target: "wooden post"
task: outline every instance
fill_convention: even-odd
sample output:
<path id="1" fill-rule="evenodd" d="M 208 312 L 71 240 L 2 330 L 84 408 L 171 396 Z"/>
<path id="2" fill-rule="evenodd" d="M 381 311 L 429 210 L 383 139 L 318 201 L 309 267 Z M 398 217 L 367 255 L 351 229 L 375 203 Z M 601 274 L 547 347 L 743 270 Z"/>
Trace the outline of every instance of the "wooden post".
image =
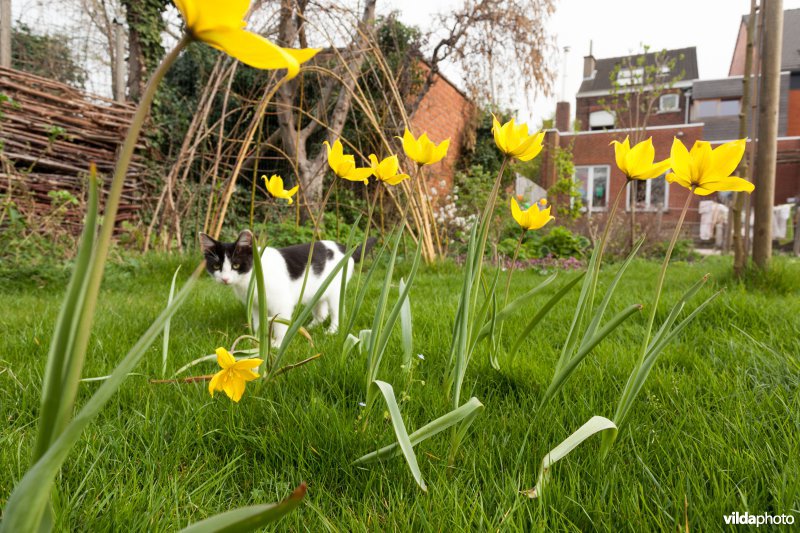
<path id="1" fill-rule="evenodd" d="M 783 28 L 783 0 L 770 0 L 762 3 L 765 30 L 763 39 L 764 45 L 761 51 L 762 63 L 761 90 L 761 99 L 759 108 L 758 145 L 756 155 L 756 173 L 754 177 L 755 189 L 754 193 L 755 219 L 753 241 L 753 260 L 760 269 L 768 269 L 772 253 L 772 212 L 774 197 L 777 148 L 778 118 L 780 95 L 780 69 Z"/>
<path id="2" fill-rule="evenodd" d="M 0 66 L 10 68 L 12 56 L 11 51 L 11 40 L 12 28 L 11 23 L 12 19 L 11 0 L 0 0 Z"/>
<path id="3" fill-rule="evenodd" d="M 116 101 L 121 102 L 125 102 L 125 70 L 125 39 L 123 26 L 120 22 L 114 21 L 113 25 L 114 29 L 115 44 L 113 74 L 113 96 Z"/>
<path id="4" fill-rule="evenodd" d="M 740 111 L 739 138 L 748 138 L 752 87 L 753 53 L 756 11 L 756 0 L 751 0 L 750 14 L 747 25 L 746 51 L 743 81 L 743 94 Z M 744 207 L 746 193 L 736 191 L 730 212 L 730 229 L 732 229 L 732 245 L 734 253 L 733 271 L 735 276 L 739 277 L 743 274 L 746 264 L 747 253 L 742 233 L 742 211 Z M 739 166 L 738 176 L 748 180 L 751 168 L 748 162 L 748 155 L 745 154 Z M 754 143 L 751 138 L 750 147 L 750 153 L 754 150 Z M 745 223 L 749 225 L 749 219 Z"/>

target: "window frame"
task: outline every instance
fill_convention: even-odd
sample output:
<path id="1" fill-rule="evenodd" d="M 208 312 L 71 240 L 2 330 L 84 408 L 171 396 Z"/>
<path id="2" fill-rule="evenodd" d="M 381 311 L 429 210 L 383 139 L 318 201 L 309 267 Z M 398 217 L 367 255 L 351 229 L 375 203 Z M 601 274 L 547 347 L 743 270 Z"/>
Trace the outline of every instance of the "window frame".
<path id="1" fill-rule="evenodd" d="M 587 200 L 590 204 L 583 200 L 584 204 L 581 211 L 587 213 L 600 212 L 605 212 L 608 207 L 610 193 L 611 179 L 611 169 L 610 165 L 604 164 L 576 165 L 574 168 L 573 181 L 576 181 L 577 175 L 579 169 L 588 169 L 587 182 Z M 605 191 L 605 205 L 599 207 L 593 206 L 593 195 L 588 193 L 594 188 L 595 168 L 604 168 L 606 171 L 606 178 L 607 185 Z M 574 206 L 574 197 L 571 202 Z"/>
<path id="2" fill-rule="evenodd" d="M 639 212 L 658 212 L 659 210 L 653 206 L 651 196 L 652 182 L 657 179 L 664 179 L 664 203 L 660 211 L 663 213 L 669 211 L 669 194 L 670 184 L 666 179 L 666 173 L 665 173 L 655 178 L 646 180 L 636 180 L 645 183 L 645 206 L 640 208 L 637 204 L 636 211 Z M 625 206 L 625 212 L 631 212 L 631 195 L 632 187 L 626 187 Z"/>
<path id="3" fill-rule="evenodd" d="M 677 112 L 681 111 L 680 102 L 680 93 L 666 93 L 659 96 L 659 112 L 663 113 L 668 112 Z M 666 108 L 664 106 L 664 101 L 665 97 L 674 97 L 675 105 L 674 107 Z"/>

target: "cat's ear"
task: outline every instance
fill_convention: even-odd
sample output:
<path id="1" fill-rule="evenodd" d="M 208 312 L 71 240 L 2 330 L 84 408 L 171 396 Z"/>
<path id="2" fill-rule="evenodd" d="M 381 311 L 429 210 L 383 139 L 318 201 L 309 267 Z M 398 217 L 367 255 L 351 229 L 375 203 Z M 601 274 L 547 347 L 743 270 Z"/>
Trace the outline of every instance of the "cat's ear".
<path id="1" fill-rule="evenodd" d="M 236 248 L 252 248 L 253 242 L 253 233 L 249 230 L 243 230 L 239 235 L 235 244 Z"/>
<path id="2" fill-rule="evenodd" d="M 205 254 L 212 252 L 215 248 L 217 244 L 215 240 L 206 234 L 201 232 L 199 235 L 200 237 L 200 241 L 203 252 Z"/>

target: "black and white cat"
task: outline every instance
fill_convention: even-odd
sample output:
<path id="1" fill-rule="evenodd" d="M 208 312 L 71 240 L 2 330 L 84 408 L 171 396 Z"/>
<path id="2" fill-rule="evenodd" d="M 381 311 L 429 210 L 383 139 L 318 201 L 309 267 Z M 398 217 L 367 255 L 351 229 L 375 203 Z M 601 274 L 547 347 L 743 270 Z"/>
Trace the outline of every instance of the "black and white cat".
<path id="1" fill-rule="evenodd" d="M 311 244 L 300 244 L 283 248 L 266 247 L 260 252 L 267 300 L 267 316 L 290 319 L 299 300 Z M 220 242 L 201 232 L 200 237 L 208 271 L 217 282 L 230 286 L 238 298 L 246 304 L 248 287 L 251 280 L 253 235 L 249 230 L 243 230 L 234 243 Z M 315 242 L 310 262 L 311 266 L 303 296 L 302 304 L 307 304 L 344 255 L 344 245 L 331 241 L 324 240 Z M 314 318 L 311 327 L 321 323 L 330 316 L 329 334 L 338 330 L 340 293 L 342 288 L 342 273 L 330 284 L 312 312 Z M 274 321 L 272 345 L 279 346 L 289 327 Z M 355 262 L 362 260 L 360 245 L 347 263 L 347 280 L 351 277 Z M 257 294 L 254 296 L 253 325 L 258 328 Z M 365 253 L 373 246 L 376 239 L 370 238 L 367 243 Z"/>

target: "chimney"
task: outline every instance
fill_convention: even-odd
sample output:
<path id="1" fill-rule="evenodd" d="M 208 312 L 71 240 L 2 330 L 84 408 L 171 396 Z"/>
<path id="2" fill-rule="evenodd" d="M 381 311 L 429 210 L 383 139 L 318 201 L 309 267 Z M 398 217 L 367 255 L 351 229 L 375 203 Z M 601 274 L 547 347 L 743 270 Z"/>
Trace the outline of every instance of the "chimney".
<path id="1" fill-rule="evenodd" d="M 592 50 L 592 41 L 590 41 L 590 48 L 588 56 L 584 56 L 583 78 L 592 78 L 595 70 L 596 65 L 596 61 L 593 55 Z"/>
<path id="2" fill-rule="evenodd" d="M 570 128 L 570 103 L 566 101 L 561 101 L 556 103 L 555 124 L 555 128 L 560 132 L 569 132 Z"/>

